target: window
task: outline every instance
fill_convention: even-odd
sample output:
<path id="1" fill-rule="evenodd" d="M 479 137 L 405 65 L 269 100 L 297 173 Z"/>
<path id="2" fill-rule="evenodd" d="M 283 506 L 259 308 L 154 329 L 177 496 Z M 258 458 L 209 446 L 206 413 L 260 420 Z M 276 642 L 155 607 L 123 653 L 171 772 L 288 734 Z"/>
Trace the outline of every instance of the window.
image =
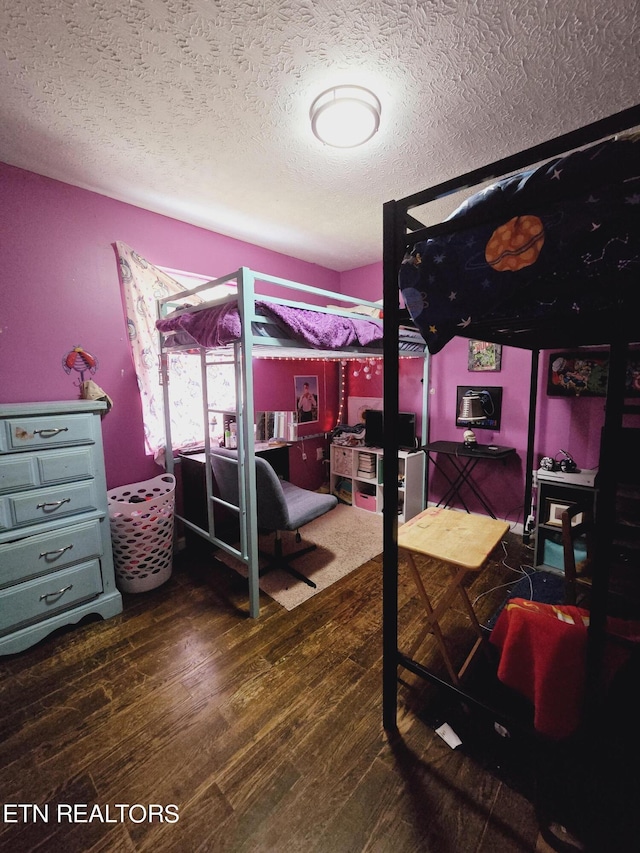
<path id="1" fill-rule="evenodd" d="M 164 464 L 165 436 L 163 397 L 159 379 L 159 341 L 155 323 L 157 316 L 156 299 L 188 289 L 211 278 L 205 276 L 155 267 L 124 244 L 117 242 L 116 246 L 127 315 L 127 325 L 133 359 L 141 398 L 146 450 L 160 464 Z M 173 450 L 202 445 L 204 437 L 200 359 L 188 353 L 176 353 L 169 357 L 169 407 Z M 213 365 L 208 368 L 210 404 L 221 409 L 235 410 L 235 385 L 232 365 Z M 212 423 L 213 435 L 222 434 L 222 424 Z"/>

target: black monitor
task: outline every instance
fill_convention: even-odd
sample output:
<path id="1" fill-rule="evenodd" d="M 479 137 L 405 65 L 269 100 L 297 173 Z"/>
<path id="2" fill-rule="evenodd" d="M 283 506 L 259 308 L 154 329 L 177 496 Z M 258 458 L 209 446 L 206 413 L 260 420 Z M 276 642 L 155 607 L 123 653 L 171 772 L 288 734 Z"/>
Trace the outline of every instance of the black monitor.
<path id="1" fill-rule="evenodd" d="M 398 449 L 414 450 L 416 446 L 416 413 L 400 412 L 398 417 L 396 437 Z M 378 410 L 368 409 L 365 413 L 365 445 L 372 447 L 382 447 L 384 439 L 383 412 Z"/>

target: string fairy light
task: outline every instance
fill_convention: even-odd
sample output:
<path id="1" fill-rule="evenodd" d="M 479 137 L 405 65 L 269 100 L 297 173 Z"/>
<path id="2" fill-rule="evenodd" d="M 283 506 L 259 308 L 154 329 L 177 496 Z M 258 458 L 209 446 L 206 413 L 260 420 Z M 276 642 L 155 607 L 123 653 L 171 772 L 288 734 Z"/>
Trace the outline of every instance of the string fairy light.
<path id="1" fill-rule="evenodd" d="M 355 379 L 359 377 L 361 373 L 364 374 L 365 379 L 370 379 L 374 376 L 380 376 L 382 373 L 382 358 L 362 358 L 352 359 L 354 366 L 352 371 L 352 375 Z"/>
<path id="2" fill-rule="evenodd" d="M 329 363 L 339 363 L 339 402 L 336 420 L 336 426 L 343 424 L 346 410 L 347 393 L 349 373 L 355 378 L 359 377 L 362 373 L 367 380 L 381 376 L 383 372 L 383 357 L 355 357 L 346 359 L 343 357 L 338 360 L 338 356 L 320 358 L 313 355 L 275 355 L 260 353 L 253 357 L 260 360 L 283 361 L 311 361 Z M 412 360 L 415 356 L 400 356 L 401 360 Z"/>
<path id="3" fill-rule="evenodd" d="M 345 406 L 346 396 L 347 370 L 347 360 L 341 360 L 339 367 L 339 382 L 340 386 L 339 405 L 336 422 L 336 426 L 340 426 L 343 422 Z"/>

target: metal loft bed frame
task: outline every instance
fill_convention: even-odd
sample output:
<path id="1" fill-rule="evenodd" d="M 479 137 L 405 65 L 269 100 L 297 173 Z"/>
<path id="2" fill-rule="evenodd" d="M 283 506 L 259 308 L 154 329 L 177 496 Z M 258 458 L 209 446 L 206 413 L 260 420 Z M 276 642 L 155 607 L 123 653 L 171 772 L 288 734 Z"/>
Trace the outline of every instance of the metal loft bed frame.
<path id="1" fill-rule="evenodd" d="M 176 516 L 187 528 L 247 565 L 250 617 L 259 617 L 259 569 L 256 480 L 255 465 L 246 463 L 255 456 L 255 437 L 253 427 L 255 420 L 252 360 L 258 357 L 278 357 L 330 359 L 379 358 L 383 355 L 383 344 L 376 348 L 352 346 L 331 350 L 313 348 L 308 344 L 280 336 L 264 336 L 265 317 L 256 310 L 256 300 L 358 320 L 368 320 L 367 316 L 349 310 L 355 304 L 379 309 L 379 304 L 243 268 L 175 295 L 157 300 L 158 319 L 164 319 L 172 311 L 190 314 L 237 301 L 241 322 L 241 338 L 221 348 L 210 348 L 193 343 L 174 344 L 160 331 L 160 364 L 163 393 L 168 472 L 172 473 L 178 458 L 174 456 L 169 413 L 169 359 L 172 352 L 187 351 L 200 359 L 204 432 L 205 471 L 207 502 L 207 530 L 202 528 L 183 516 Z M 236 400 L 237 445 L 240 475 L 240 506 L 235 508 L 213 494 L 213 476 L 209 460 L 213 447 L 208 426 L 211 415 L 223 411 L 213 406 L 208 381 L 208 365 L 225 363 L 234 365 Z M 216 503 L 239 515 L 240 548 L 235 548 L 216 535 L 214 512 Z M 408 329 L 398 337 L 410 348 L 402 353 L 403 357 L 420 357 L 423 361 L 424 382 L 428 376 L 428 353 L 420 334 Z M 291 292 L 298 300 L 258 293 L 256 283 Z M 202 299 L 203 291 L 212 291 L 235 283 L 236 294 Z M 325 307 L 314 300 L 344 303 L 345 308 Z M 422 423 L 426 426 L 427 416 L 425 400 Z"/>
<path id="2" fill-rule="evenodd" d="M 610 348 L 609 379 L 601 448 L 595 563 L 586 659 L 587 675 L 584 715 L 587 731 L 596 735 L 602 698 L 602 669 L 609 573 L 615 517 L 616 452 L 624 415 L 640 413 L 640 407 L 625 405 L 625 370 L 629 344 L 638 341 L 636 314 L 629 305 L 618 305 L 606 324 L 539 324 L 529 319 L 511 327 L 495 322 L 476 322 L 459 332 L 461 336 L 529 349 L 532 356 L 525 506 L 530 506 L 533 463 L 538 361 L 540 350 L 607 343 Z M 401 317 L 398 301 L 398 275 L 406 250 L 420 240 L 457 229 L 451 220 L 426 228 L 411 215 L 411 210 L 460 190 L 465 190 L 486 181 L 523 171 L 535 164 L 640 125 L 640 107 L 636 106 L 612 116 L 403 199 L 384 204 L 384 402 L 385 422 L 390 426 L 396 423 L 398 408 L 397 333 Z M 383 725 L 390 733 L 397 730 L 398 669 L 403 668 L 447 691 L 466 705 L 494 714 L 493 720 L 505 722 L 535 739 L 531 722 L 511 718 L 499 708 L 489 708 L 477 697 L 439 678 L 425 667 L 410 658 L 398 648 L 398 525 L 394 507 L 393 483 L 397 480 L 397 464 L 390 427 L 384 447 L 384 464 L 390 492 L 384 510 L 383 597 Z"/>
<path id="3" fill-rule="evenodd" d="M 603 567 L 594 583 L 595 606 L 592 610 L 589 649 L 589 683 L 594 697 L 599 682 L 597 676 L 606 614 L 604 610 L 608 584 L 607 570 L 608 550 L 604 543 L 611 543 L 613 526 L 614 466 L 609 465 L 624 410 L 624 372 L 628 344 L 637 339 L 635 315 L 624 307 L 609 319 L 609 325 L 566 328 L 565 323 L 555 329 L 530 319 L 529 326 L 510 329 L 501 324 L 475 322 L 459 334 L 463 336 L 529 349 L 532 357 L 525 507 L 531 503 L 531 474 L 533 467 L 538 356 L 541 349 L 608 342 L 611 346 L 610 377 L 603 438 L 603 455 L 599 488 L 603 508 L 599 523 L 601 552 L 596 554 L 596 562 Z M 518 172 L 544 160 L 640 125 L 640 106 L 636 106 L 431 188 L 397 201 L 387 202 L 384 207 L 384 410 L 387 423 L 394 423 L 398 410 L 397 336 L 402 314 L 398 304 L 398 272 L 407 248 L 431 235 L 456 231 L 455 219 L 427 228 L 421 226 L 409 212 L 414 208 L 491 179 Z M 398 650 L 397 589 L 398 544 L 397 493 L 392 486 L 398 475 L 390 429 L 384 447 L 384 465 L 391 487 L 386 494 L 384 511 L 383 700 L 383 721 L 386 729 L 396 727 L 397 669 L 401 665 L 431 681 L 435 676 Z"/>

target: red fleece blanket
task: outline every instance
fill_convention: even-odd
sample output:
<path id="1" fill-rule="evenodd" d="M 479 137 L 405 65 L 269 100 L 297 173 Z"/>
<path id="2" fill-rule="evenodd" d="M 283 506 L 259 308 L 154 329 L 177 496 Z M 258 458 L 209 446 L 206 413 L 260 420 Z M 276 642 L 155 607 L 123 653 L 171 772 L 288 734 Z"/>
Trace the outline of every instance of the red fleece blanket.
<path id="1" fill-rule="evenodd" d="M 534 704 L 534 723 L 536 730 L 553 739 L 565 738 L 576 731 L 580 723 L 584 693 L 586 645 L 589 614 L 587 610 L 573 606 L 543 604 L 519 598 L 511 599 L 501 613 L 491 634 L 491 642 L 500 649 L 498 679 L 527 698 Z M 629 650 L 609 641 L 605 648 L 605 671 L 608 684 L 629 656 Z M 618 619 L 608 618 L 607 629 L 610 634 L 640 642 L 640 624 Z"/>

